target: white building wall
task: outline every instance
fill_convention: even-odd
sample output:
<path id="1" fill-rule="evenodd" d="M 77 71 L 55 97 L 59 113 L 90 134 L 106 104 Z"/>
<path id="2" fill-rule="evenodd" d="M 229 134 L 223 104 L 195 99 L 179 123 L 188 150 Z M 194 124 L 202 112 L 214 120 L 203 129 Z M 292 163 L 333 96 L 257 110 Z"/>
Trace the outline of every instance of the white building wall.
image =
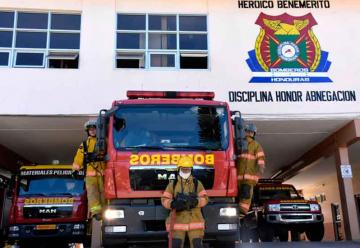
<path id="1" fill-rule="evenodd" d="M 171 1 L 163 0 L 106 0 L 64 0 L 60 1 L 26 0 L 1 0 L 0 9 L 23 10 L 80 11 L 82 15 L 80 55 L 80 68 L 73 70 L 14 68 L 0 68 L 0 114 L 17 115 L 21 114 L 38 115 L 47 114 L 51 115 L 62 114 L 96 114 L 100 108 L 109 108 L 113 99 L 124 99 L 126 90 L 132 89 L 141 90 L 170 90 L 215 91 L 217 100 L 229 101 L 229 91 L 271 91 L 274 97 L 277 91 L 302 91 L 304 95 L 308 91 L 356 91 L 357 100 L 349 102 L 308 102 L 304 100 L 299 102 L 232 102 L 231 108 L 240 110 L 246 115 L 256 118 L 273 117 L 330 118 L 345 117 L 354 118 L 360 115 L 360 83 L 359 85 L 360 59 L 360 34 L 356 31 L 360 22 L 360 2 L 353 0 L 331 0 L 331 8 L 324 9 L 239 9 L 236 0 L 175 0 Z M 116 12 L 133 13 L 182 14 L 207 14 L 208 21 L 209 70 L 163 70 L 115 69 L 116 28 Z M 269 15 L 279 15 L 285 12 L 289 14 L 301 16 L 311 12 L 318 24 L 313 30 L 319 41 L 322 49 L 329 52 L 329 59 L 332 63 L 328 75 L 334 83 L 308 84 L 252 84 L 248 83 L 253 74 L 248 67 L 245 61 L 248 57 L 248 51 L 254 49 L 256 38 L 259 32 L 259 26 L 254 24 L 261 11 Z"/>

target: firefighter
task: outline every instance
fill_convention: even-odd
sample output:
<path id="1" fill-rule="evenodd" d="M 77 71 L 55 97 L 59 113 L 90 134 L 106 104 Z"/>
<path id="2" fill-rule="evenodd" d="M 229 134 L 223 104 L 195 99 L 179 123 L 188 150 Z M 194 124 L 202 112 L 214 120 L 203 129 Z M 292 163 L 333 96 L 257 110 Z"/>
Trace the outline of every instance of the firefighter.
<path id="1" fill-rule="evenodd" d="M 179 159 L 177 166 L 178 166 L 178 178 L 169 183 L 161 198 L 162 205 L 167 209 L 171 210 L 170 215 L 166 221 L 166 228 L 169 233 L 169 245 L 173 248 L 182 248 L 187 234 L 191 248 L 203 248 L 202 241 L 204 234 L 205 225 L 201 210 L 208 202 L 208 196 L 201 182 L 192 176 L 192 169 L 194 164 L 193 159 L 188 156 L 184 156 Z"/>
<path id="2" fill-rule="evenodd" d="M 246 137 L 248 145 L 246 151 L 241 153 L 237 162 L 238 185 L 239 205 L 240 215 L 240 219 L 243 219 L 249 210 L 253 194 L 253 190 L 258 180 L 263 173 L 265 168 L 265 155 L 263 150 L 261 146 L 255 139 L 255 137 L 257 130 L 256 126 L 253 124 L 249 124 L 245 126 Z"/>
<path id="3" fill-rule="evenodd" d="M 105 203 L 103 191 L 103 171 L 105 167 L 105 162 L 101 160 L 97 159 L 95 151 L 96 137 L 96 120 L 89 120 L 84 124 L 84 128 L 88 136 L 87 140 L 81 143 L 74 158 L 73 167 L 75 177 L 81 169 L 85 174 L 85 181 L 87 193 L 89 218 L 95 217 L 95 219 L 100 220 L 101 218 L 102 207 Z"/>

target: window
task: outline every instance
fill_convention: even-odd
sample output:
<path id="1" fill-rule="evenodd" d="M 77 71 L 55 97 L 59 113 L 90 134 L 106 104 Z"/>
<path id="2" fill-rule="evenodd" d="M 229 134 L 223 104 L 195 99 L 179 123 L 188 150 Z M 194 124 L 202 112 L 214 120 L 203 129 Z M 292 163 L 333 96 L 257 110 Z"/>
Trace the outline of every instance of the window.
<path id="1" fill-rule="evenodd" d="M 44 53 L 25 52 L 17 52 L 16 55 L 16 60 L 15 58 L 16 63 L 15 66 L 18 67 L 43 67 L 44 65 Z"/>
<path id="2" fill-rule="evenodd" d="M 52 52 L 47 56 L 48 66 L 50 68 L 74 68 L 72 69 L 78 68 L 78 61 L 79 63 L 78 56 L 79 58 L 78 53 L 67 53 L 69 54 L 58 52 L 60 53 Z"/>
<path id="3" fill-rule="evenodd" d="M 10 47 L 10 48 L 12 47 L 13 33 L 12 31 L 0 31 L 0 47 L 6 47 L 6 48 Z"/>
<path id="4" fill-rule="evenodd" d="M 1 51 L 0 54 L 0 67 L 7 66 L 8 66 L 9 62 L 9 52 Z"/>
<path id="5" fill-rule="evenodd" d="M 151 54 L 151 62 L 150 67 L 175 67 L 175 54 Z"/>
<path id="6" fill-rule="evenodd" d="M 44 12 L 0 11 L 0 49 L 1 63 L 7 59 L 7 65 L 15 67 L 32 67 L 55 68 L 78 68 L 80 40 L 81 15 L 73 13 L 72 14 Z M 5 53 L 8 59 L 4 58 Z"/>
<path id="7" fill-rule="evenodd" d="M 9 12 L 1 11 L 0 14 L 0 28 L 13 28 L 14 24 L 14 12 Z"/>
<path id="8" fill-rule="evenodd" d="M 151 68 L 194 69 L 208 69 L 208 49 L 207 26 L 207 17 L 202 15 L 163 15 L 141 14 L 117 14 L 116 55 L 116 68 L 143 68 L 147 69 Z"/>
<path id="9" fill-rule="evenodd" d="M 116 60 L 116 64 L 117 68 L 144 68 L 145 66 L 144 61 L 145 63 L 144 54 L 145 53 L 121 53 L 121 52 L 117 54 Z"/>

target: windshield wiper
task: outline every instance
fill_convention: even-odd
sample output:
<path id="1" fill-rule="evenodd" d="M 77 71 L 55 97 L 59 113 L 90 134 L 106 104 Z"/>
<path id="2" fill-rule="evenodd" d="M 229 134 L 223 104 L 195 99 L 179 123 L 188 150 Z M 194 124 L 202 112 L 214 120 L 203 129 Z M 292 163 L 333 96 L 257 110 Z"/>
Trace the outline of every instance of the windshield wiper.
<path id="1" fill-rule="evenodd" d="M 66 192 L 55 192 L 48 194 L 51 195 L 58 195 L 69 196 L 73 196 L 73 194 Z"/>
<path id="2" fill-rule="evenodd" d="M 30 193 L 26 194 L 20 194 L 20 196 L 48 196 L 46 194 L 40 193 Z"/>
<path id="3" fill-rule="evenodd" d="M 167 148 L 169 147 L 159 146 L 150 146 L 142 145 L 139 145 L 135 146 L 127 146 L 123 148 L 126 149 L 138 149 L 147 150 L 145 149 L 154 150 L 161 150 L 172 149 L 172 147 Z"/>
<path id="4" fill-rule="evenodd" d="M 179 148 L 183 149 L 196 150 L 206 150 L 204 151 L 211 150 L 220 150 L 220 148 L 213 148 L 205 146 L 180 146 L 174 145 L 176 146 L 167 146 L 165 147 L 175 149 Z"/>

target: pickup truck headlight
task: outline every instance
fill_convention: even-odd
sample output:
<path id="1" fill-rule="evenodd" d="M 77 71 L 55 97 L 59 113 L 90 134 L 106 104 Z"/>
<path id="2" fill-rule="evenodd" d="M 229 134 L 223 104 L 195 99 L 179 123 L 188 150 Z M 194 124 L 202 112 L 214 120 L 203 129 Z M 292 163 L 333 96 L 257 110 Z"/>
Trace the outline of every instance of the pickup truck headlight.
<path id="1" fill-rule="evenodd" d="M 319 211 L 320 209 L 320 205 L 318 204 L 310 204 L 310 211 Z"/>
<path id="2" fill-rule="evenodd" d="M 227 208 L 221 208 L 219 212 L 219 215 L 222 216 L 233 217 L 237 215 L 237 213 L 236 208 L 229 207 Z"/>
<path id="3" fill-rule="evenodd" d="M 124 217 L 124 210 L 118 210 L 110 209 L 106 209 L 104 213 L 104 217 L 109 220 L 116 219 L 123 219 Z"/>
<path id="4" fill-rule="evenodd" d="M 279 212 L 280 210 L 280 204 L 269 204 L 268 207 L 268 211 L 271 212 Z"/>

